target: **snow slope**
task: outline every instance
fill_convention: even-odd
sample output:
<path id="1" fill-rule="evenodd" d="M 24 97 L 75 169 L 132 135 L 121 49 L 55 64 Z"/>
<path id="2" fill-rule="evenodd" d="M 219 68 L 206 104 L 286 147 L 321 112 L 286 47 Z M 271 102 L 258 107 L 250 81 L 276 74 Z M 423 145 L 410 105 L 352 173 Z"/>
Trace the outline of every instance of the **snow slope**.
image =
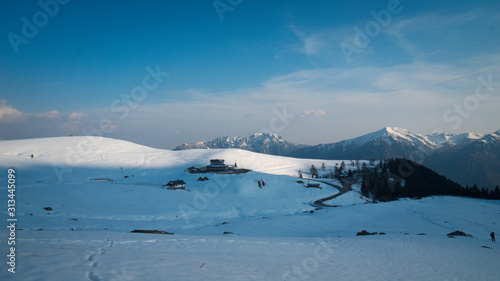
<path id="1" fill-rule="evenodd" d="M 311 163 L 319 167 L 324 161 L 328 170 L 340 162 L 272 156 L 237 149 L 172 151 L 154 149 L 123 141 L 105 138 L 64 137 L 0 142 L 0 181 L 7 182 L 7 168 L 15 168 L 17 177 L 16 202 L 17 232 L 17 274 L 7 273 L 6 256 L 0 269 L 0 280 L 289 280 L 497 280 L 499 273 L 500 249 L 488 239 L 491 231 L 500 232 L 500 202 L 494 201 L 449 197 L 439 197 L 365 205 L 358 196 L 359 186 L 353 186 L 354 190 L 326 203 L 343 207 L 314 210 L 308 202 L 337 193 L 333 187 L 322 184 L 323 189 L 307 188 L 295 182 L 299 168 L 306 176 Z M 237 175 L 187 174 L 186 168 L 193 165 L 206 165 L 211 158 L 224 158 L 229 165 L 237 161 L 238 167 L 253 169 L 249 173 Z M 161 186 L 172 179 L 185 179 L 188 191 L 167 191 Z M 128 233 L 135 229 L 156 229 L 176 233 L 172 235 Z M 0 251 L 8 254 L 7 238 L 9 234 L 4 228 L 0 233 Z M 474 238 L 448 238 L 446 234 L 457 229 L 471 234 Z M 379 236 L 355 237 L 356 232 L 363 230 L 387 233 Z M 7 186 L 0 185 L 0 202 L 7 202 Z M 0 211 L 2 220 L 7 221 L 7 206 Z M 198 176 L 209 176 L 209 181 L 198 181 Z M 266 185 L 259 189 L 257 180 L 263 180 Z M 111 181 L 93 181 L 97 178 L 105 178 Z"/>
<path id="2" fill-rule="evenodd" d="M 25 281 L 46 280 L 107 280 L 111 281 L 156 280 L 344 280 L 371 280 L 375 281 L 398 280 L 498 280 L 499 269 L 498 265 L 499 257 L 497 249 L 480 248 L 483 243 L 467 238 L 443 238 L 437 239 L 427 236 L 407 236 L 338 237 L 334 236 L 317 238 L 271 238 L 158 235 L 92 232 L 36 232 L 30 233 L 20 232 L 19 237 L 21 255 L 16 275 L 0 271 L 1 280 L 21 280 Z"/>
<path id="3" fill-rule="evenodd" d="M 97 230 L 106 228 L 123 231 L 130 231 L 136 228 L 162 228 L 167 225 L 170 232 L 213 224 L 221 220 L 259 215 L 292 214 L 312 209 L 308 202 L 333 194 L 336 189 L 327 186 L 323 189 L 305 189 L 293 176 L 302 168 L 307 175 L 308 166 L 315 164 L 319 167 L 323 161 L 280 157 L 239 150 L 200 150 L 174 151 L 153 149 L 128 142 L 103 138 L 66 137 L 0 142 L 0 158 L 5 169 L 13 167 L 18 176 L 17 198 L 24 198 L 19 203 L 18 215 L 26 217 L 18 224 L 25 229 L 65 230 L 76 229 Z M 205 174 L 188 174 L 185 169 L 194 165 L 207 165 L 212 158 L 225 159 L 227 163 L 237 163 L 238 167 L 252 169 L 250 173 L 235 175 Z M 174 179 L 183 179 L 187 184 L 188 191 L 169 191 L 161 186 Z M 339 161 L 324 161 L 330 169 Z M 197 181 L 200 176 L 210 177 L 209 181 Z M 259 188 L 258 180 L 264 181 L 265 187 Z M 54 211 L 46 212 L 43 207 L 51 207 Z M 106 179 L 110 181 L 96 181 L 92 179 Z M 33 154 L 34 158 L 26 157 Z"/>
<path id="4" fill-rule="evenodd" d="M 489 229 L 500 230 L 493 225 L 498 219 L 499 203 L 480 200 L 442 197 L 419 200 L 406 200 L 391 203 L 358 205 L 317 211 L 313 214 L 299 214 L 292 216 L 271 216 L 267 219 L 253 218 L 230 220 L 228 224 L 213 226 L 189 235 L 172 235 L 136 234 L 111 231 L 18 231 L 18 267 L 15 276 L 4 270 L 0 271 L 0 280 L 165 280 L 273 280 L 486 280 L 497 280 L 500 269 L 497 265 L 500 260 L 500 251 L 495 243 L 488 241 Z M 472 234 L 473 238 L 447 238 L 446 233 L 459 229 Z M 359 237 L 353 235 L 362 228 L 371 231 L 386 232 L 386 235 Z M 222 231 L 232 231 L 235 235 L 222 235 Z M 8 236 L 3 230 L 2 237 Z M 3 242 L 2 251 L 6 250 Z"/>
<path id="5" fill-rule="evenodd" d="M 178 169 L 186 168 L 190 165 L 205 165 L 209 164 L 208 160 L 212 158 L 222 158 L 226 160 L 226 164 L 233 164 L 237 162 L 240 167 L 248 168 L 258 172 L 286 175 L 297 175 L 298 168 L 307 171 L 312 163 L 319 167 L 324 161 L 329 167 L 341 161 L 329 161 L 305 159 L 299 159 L 261 154 L 239 149 L 223 149 L 180 151 L 163 150 L 151 148 L 125 141 L 99 137 L 58 137 L 53 138 L 34 139 L 7 141 L 0 141 L 0 159 L 2 159 L 2 166 L 13 166 L 20 165 L 26 167 L 46 165 L 64 167 L 92 167 L 105 168 L 132 167 L 136 169 L 156 169 L 174 167 Z M 35 157 L 33 159 L 29 158 L 32 153 Z"/>

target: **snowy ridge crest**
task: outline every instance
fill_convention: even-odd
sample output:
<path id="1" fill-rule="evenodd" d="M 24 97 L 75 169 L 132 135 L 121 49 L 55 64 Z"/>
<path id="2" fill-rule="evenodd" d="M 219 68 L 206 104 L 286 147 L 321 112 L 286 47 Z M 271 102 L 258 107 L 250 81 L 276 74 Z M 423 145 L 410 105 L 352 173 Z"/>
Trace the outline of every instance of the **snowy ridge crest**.
<path id="1" fill-rule="evenodd" d="M 175 148 L 174 150 L 201 149 L 216 149 L 235 148 L 247 150 L 255 152 L 276 155 L 286 155 L 303 146 L 296 144 L 287 141 L 276 133 L 256 133 L 247 137 L 231 136 L 219 137 L 212 140 L 193 143 L 185 143 L 182 145 Z"/>

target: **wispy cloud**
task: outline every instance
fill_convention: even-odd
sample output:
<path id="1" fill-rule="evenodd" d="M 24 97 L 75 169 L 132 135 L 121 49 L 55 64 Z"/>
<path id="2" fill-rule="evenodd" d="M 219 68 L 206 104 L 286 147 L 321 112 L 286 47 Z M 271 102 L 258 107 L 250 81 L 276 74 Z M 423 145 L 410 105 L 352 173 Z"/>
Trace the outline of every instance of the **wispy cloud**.
<path id="1" fill-rule="evenodd" d="M 308 33 L 299 29 L 293 25 L 289 25 L 290 29 L 294 32 L 301 41 L 303 46 L 296 48 L 297 51 L 306 55 L 311 55 L 319 53 L 328 44 L 324 41 L 326 39 L 324 35 L 320 33 Z"/>
<path id="2" fill-rule="evenodd" d="M 448 62 L 449 58 L 443 55 L 453 50 L 460 50 L 467 53 L 470 43 L 474 41 L 475 32 L 471 31 L 496 25 L 500 16 L 499 12 L 480 9 L 475 9 L 465 12 L 452 14 L 444 12 L 423 12 L 413 16 L 408 16 L 404 13 L 392 17 L 391 23 L 381 29 L 380 38 L 370 38 L 372 43 L 363 48 L 362 52 L 351 58 L 359 65 L 368 65 L 379 58 L 377 53 L 387 57 L 388 48 L 393 56 L 415 62 L 430 60 Z M 289 24 L 289 28 L 301 42 L 292 48 L 296 52 L 307 56 L 313 66 L 324 65 L 326 61 L 332 65 L 342 64 L 345 60 L 338 44 L 344 42 L 353 45 L 355 36 L 355 27 L 363 28 L 367 22 L 374 20 L 368 12 L 366 18 L 362 21 L 348 25 L 333 26 L 316 29 Z"/>
<path id="3" fill-rule="evenodd" d="M 496 15 L 484 10 L 476 9 L 467 12 L 456 14 L 448 14 L 432 12 L 422 13 L 416 15 L 410 18 L 404 18 L 400 20 L 395 20 L 384 30 L 386 34 L 396 39 L 398 46 L 408 54 L 414 57 L 415 60 L 421 60 L 431 55 L 442 52 L 446 52 L 453 46 L 459 44 L 464 45 L 465 36 L 472 34 L 461 32 L 466 26 L 478 21 L 485 22 L 491 21 L 491 18 L 498 18 L 498 14 Z M 430 45 L 432 46 L 439 45 L 439 48 L 431 50 L 424 45 Z"/>
<path id="4" fill-rule="evenodd" d="M 296 36 L 300 43 L 291 46 L 292 52 L 303 54 L 307 57 L 310 64 L 318 68 L 324 68 L 326 65 L 339 64 L 339 62 L 344 63 L 345 59 L 343 54 L 338 45 L 343 41 L 352 40 L 353 28 L 352 26 L 332 26 L 321 29 L 312 29 L 304 27 L 299 27 L 290 23 L 289 28 Z M 367 47 L 367 52 L 370 52 L 370 47 Z"/>

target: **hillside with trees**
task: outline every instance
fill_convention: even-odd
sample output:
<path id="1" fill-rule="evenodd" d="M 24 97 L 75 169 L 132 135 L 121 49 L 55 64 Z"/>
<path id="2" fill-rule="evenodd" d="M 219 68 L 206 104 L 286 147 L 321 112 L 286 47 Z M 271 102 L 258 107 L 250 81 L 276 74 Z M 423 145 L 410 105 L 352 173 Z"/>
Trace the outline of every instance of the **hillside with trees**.
<path id="1" fill-rule="evenodd" d="M 459 196 L 488 199 L 500 199 L 500 190 L 498 185 L 494 190 L 489 191 L 484 187 L 479 188 L 477 185 L 464 187 L 456 183 L 428 168 L 412 161 L 402 158 L 394 158 L 396 159 L 382 160 L 374 169 L 363 169 L 361 191 L 363 195 L 378 201 L 389 201 L 407 197 L 416 198 L 438 195 L 446 195 Z"/>

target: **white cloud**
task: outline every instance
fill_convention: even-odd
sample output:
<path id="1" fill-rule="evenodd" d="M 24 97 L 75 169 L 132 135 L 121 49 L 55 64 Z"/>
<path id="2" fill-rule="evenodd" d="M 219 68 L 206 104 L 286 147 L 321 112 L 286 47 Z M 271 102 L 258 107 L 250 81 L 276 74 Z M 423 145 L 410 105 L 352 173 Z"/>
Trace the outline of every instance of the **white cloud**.
<path id="1" fill-rule="evenodd" d="M 8 105 L 6 100 L 0 98 L 0 121 L 7 122 L 21 121 L 28 118 L 47 119 L 56 119 L 61 117 L 61 113 L 59 111 L 55 110 L 35 114 L 22 112 L 12 106 Z"/>
<path id="2" fill-rule="evenodd" d="M 7 105 L 7 101 L 4 99 L 0 99 L 0 122 L 12 122 L 21 120 L 25 117 L 26 117 L 24 113 L 16 109 L 11 106 Z"/>
<path id="3" fill-rule="evenodd" d="M 68 119 L 82 119 L 88 116 L 87 115 L 87 114 L 80 112 L 73 112 L 68 115 Z"/>
<path id="4" fill-rule="evenodd" d="M 61 113 L 60 112 L 56 110 L 51 110 L 53 111 L 49 111 L 41 113 L 34 114 L 34 115 L 36 118 L 53 119 L 61 117 Z"/>

